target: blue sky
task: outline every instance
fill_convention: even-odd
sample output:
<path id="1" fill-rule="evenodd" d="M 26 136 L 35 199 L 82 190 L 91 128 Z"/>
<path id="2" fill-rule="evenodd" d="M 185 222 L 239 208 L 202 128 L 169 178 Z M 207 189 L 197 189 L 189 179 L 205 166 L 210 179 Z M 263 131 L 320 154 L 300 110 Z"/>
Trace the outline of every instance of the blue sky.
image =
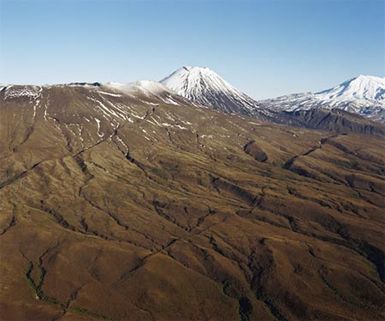
<path id="1" fill-rule="evenodd" d="M 289 93 L 325 89 L 360 74 L 385 76 L 385 0 L 249 0 L 205 0 L 159 0 L 155 1 L 123 0 L 0 0 L 0 83 L 25 83 L 43 84 L 79 81 L 108 81 L 129 82 L 141 79 L 159 80 L 183 65 L 206 66 L 214 70 L 232 84 L 255 98 L 267 98 Z"/>

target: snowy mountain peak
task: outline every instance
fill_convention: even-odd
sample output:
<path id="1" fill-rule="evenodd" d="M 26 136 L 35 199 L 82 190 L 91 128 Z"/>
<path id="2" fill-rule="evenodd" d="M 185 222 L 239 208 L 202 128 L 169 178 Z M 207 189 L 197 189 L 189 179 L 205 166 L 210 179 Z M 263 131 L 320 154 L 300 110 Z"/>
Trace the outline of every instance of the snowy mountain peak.
<path id="1" fill-rule="evenodd" d="M 315 109 L 321 108 L 326 109 L 340 109 L 346 111 L 351 112 L 385 123 L 385 77 L 380 77 L 363 75 L 359 75 L 340 84 L 332 88 L 315 93 L 294 94 L 266 100 L 258 103 L 274 110 L 282 110 L 291 111 Z"/>
<path id="2" fill-rule="evenodd" d="M 208 71 L 212 71 L 207 67 L 191 66 L 184 66 L 181 68 L 179 69 L 184 69 L 188 71 L 196 71 L 194 72 L 201 71 L 201 72 Z"/>
<path id="3" fill-rule="evenodd" d="M 385 78 L 373 76 L 360 75 L 345 82 L 335 87 L 315 94 L 321 99 L 335 99 L 340 101 L 343 100 L 353 100 L 360 99 L 364 100 L 381 101 L 385 101 Z"/>
<path id="4" fill-rule="evenodd" d="M 227 91 L 236 89 L 222 79 L 218 74 L 206 67 L 199 67 L 185 66 L 180 68 L 167 77 L 160 82 L 177 93 L 182 96 L 190 94 L 192 99 L 193 94 L 200 94 L 204 89 L 208 89 L 217 91 L 221 91 L 225 90 Z"/>
<path id="5" fill-rule="evenodd" d="M 199 67 L 185 66 L 180 68 L 167 77 L 160 81 L 161 83 L 179 95 L 184 97 L 196 104 L 214 108 L 226 112 L 235 112 L 245 114 L 251 114 L 258 108 L 256 102 L 251 98 L 228 83 L 215 72 L 206 67 Z"/>

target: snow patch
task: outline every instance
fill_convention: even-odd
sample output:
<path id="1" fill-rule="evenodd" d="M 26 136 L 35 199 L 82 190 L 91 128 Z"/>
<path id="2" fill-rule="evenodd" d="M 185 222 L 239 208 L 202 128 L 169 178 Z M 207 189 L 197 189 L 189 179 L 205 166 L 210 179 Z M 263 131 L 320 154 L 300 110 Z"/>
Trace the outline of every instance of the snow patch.
<path id="1" fill-rule="evenodd" d="M 95 120 L 97 124 L 97 134 L 99 137 L 103 137 L 104 135 L 104 134 L 100 132 L 100 128 L 101 128 L 100 124 L 100 120 L 96 118 L 95 119 Z"/>

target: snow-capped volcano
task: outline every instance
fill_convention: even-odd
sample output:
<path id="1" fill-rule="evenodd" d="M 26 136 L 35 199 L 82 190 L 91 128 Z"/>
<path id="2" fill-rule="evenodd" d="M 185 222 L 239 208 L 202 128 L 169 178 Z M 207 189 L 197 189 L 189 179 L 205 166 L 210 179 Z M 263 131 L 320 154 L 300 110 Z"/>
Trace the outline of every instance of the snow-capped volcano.
<path id="1" fill-rule="evenodd" d="M 365 76 L 361 75 L 344 82 L 332 88 L 322 91 L 314 93 L 307 93 L 287 95 L 272 99 L 265 100 L 258 103 L 275 110 L 297 111 L 295 110 L 307 110 L 317 108 L 331 109 L 335 108 L 350 112 L 356 113 L 369 118 L 385 123 L 385 78 L 372 76 Z"/>
<path id="2" fill-rule="evenodd" d="M 321 99 L 326 99 L 339 101 L 358 100 L 376 101 L 377 102 L 381 101 L 385 101 L 385 78 L 378 77 L 372 76 L 365 76 L 361 75 L 332 88 L 318 93 L 315 95 Z"/>
<path id="3" fill-rule="evenodd" d="M 233 112 L 248 115 L 254 114 L 258 108 L 257 102 L 228 83 L 215 72 L 206 67 L 194 67 L 184 66 L 162 80 L 161 83 L 179 95 L 188 99 L 198 105 L 211 107 L 229 113 Z"/>

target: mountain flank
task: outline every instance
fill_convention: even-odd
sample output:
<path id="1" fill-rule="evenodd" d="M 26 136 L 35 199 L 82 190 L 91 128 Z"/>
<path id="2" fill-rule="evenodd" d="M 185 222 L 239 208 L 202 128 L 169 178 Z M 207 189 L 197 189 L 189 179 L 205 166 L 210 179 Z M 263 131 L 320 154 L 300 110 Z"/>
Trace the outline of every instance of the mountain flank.
<path id="1" fill-rule="evenodd" d="M 220 112 L 194 105 L 187 99 L 151 83 L 139 83 L 124 89 L 114 84 L 90 85 L 80 84 L 52 86 L 4 86 L 0 92 L 0 202 L 1 206 L 0 225 L 1 278 L 0 303 L 1 320 L 113 320 L 118 321 L 155 320 L 269 320 L 273 321 L 328 320 L 383 320 L 385 296 L 384 277 L 385 146 L 383 137 L 351 132 L 332 132 L 277 124 L 249 116 Z"/>

